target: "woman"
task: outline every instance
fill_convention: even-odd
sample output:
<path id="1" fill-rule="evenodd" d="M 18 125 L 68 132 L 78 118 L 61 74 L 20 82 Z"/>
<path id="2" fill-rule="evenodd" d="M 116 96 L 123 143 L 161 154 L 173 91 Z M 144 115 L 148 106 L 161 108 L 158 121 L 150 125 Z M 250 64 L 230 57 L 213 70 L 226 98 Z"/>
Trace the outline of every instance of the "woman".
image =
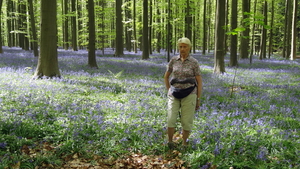
<path id="1" fill-rule="evenodd" d="M 191 131 L 194 118 L 195 110 L 199 109 L 200 105 L 200 100 L 202 88 L 202 81 L 200 69 L 198 62 L 196 59 L 189 55 L 191 48 L 191 41 L 187 38 L 180 38 L 178 41 L 178 46 L 180 53 L 180 55 L 173 57 L 168 64 L 168 66 L 164 76 L 165 85 L 168 92 L 168 117 L 167 121 L 168 145 L 170 149 L 174 149 L 173 136 L 175 132 L 176 122 L 180 110 L 181 114 L 181 124 L 183 129 L 182 133 L 183 137 L 183 145 L 187 147 L 188 143 L 187 140 Z"/>

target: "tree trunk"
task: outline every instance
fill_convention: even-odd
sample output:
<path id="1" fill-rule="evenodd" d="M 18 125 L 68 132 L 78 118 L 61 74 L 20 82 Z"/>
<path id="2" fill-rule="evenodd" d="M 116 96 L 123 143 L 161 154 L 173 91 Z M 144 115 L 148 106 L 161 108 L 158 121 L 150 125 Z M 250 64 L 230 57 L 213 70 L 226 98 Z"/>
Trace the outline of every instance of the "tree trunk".
<path id="1" fill-rule="evenodd" d="M 266 58 L 266 45 L 267 37 L 266 39 L 267 35 L 267 31 L 265 27 L 263 27 L 261 40 L 260 49 L 260 57 L 259 55 L 260 60 L 264 58 Z M 268 9 L 267 5 L 267 1 L 265 0 L 264 7 L 264 25 L 267 25 L 267 11 L 268 13 L 267 9 Z"/>
<path id="2" fill-rule="evenodd" d="M 293 8 L 293 14 L 292 29 L 291 45 L 291 55 L 290 59 L 293 60 L 297 59 L 296 58 L 297 40 L 296 42 L 297 33 L 296 28 L 297 30 L 297 12 L 298 4 L 298 0 L 294 0 L 293 3 L 294 1 Z"/>
<path id="3" fill-rule="evenodd" d="M 202 50 L 202 51 L 203 56 L 206 52 L 207 46 L 207 7 L 206 3 L 207 5 L 207 0 L 204 0 L 203 9 L 203 35 Z"/>
<path id="4" fill-rule="evenodd" d="M 0 34 L 0 53 L 3 53 L 2 44 L 2 37 Z M 0 0 L 0 9 L 2 9 L 2 1 L 4 0 Z M 1 17 L 2 19 L 1 15 L 1 11 L 0 13 L 0 25 L 2 25 L 1 22 Z M 1 31 L 2 26 L 0 26 L 0 33 L 2 33 L 2 29 Z"/>
<path id="5" fill-rule="evenodd" d="M 137 52 L 137 40 L 136 31 L 137 33 L 136 28 L 136 0 L 133 0 L 133 32 L 134 46 L 134 50 L 136 54 Z"/>
<path id="6" fill-rule="evenodd" d="M 254 47 L 256 39 L 255 36 L 256 38 L 255 33 L 255 28 L 256 24 L 254 23 L 252 27 L 252 36 L 251 41 L 250 56 L 250 64 L 252 64 L 252 60 L 254 52 L 255 49 L 256 51 L 255 45 Z M 255 23 L 256 21 L 255 17 L 256 15 L 256 10 L 257 4 L 257 0 L 255 0 L 254 5 L 254 9 L 253 14 L 254 12 L 253 19 Z"/>
<path id="7" fill-rule="evenodd" d="M 94 1 L 92 0 L 88 0 L 88 15 L 89 21 L 88 25 L 89 35 L 88 55 L 88 65 L 93 68 L 98 68 L 96 60 L 96 56 L 95 51 L 96 53 L 95 45 L 96 41 L 95 40 L 96 35 L 95 30 L 95 18 L 94 5 Z"/>
<path id="8" fill-rule="evenodd" d="M 131 52 L 132 48 L 131 42 L 132 32 L 130 29 L 130 25 L 129 24 L 125 24 L 125 44 L 127 51 Z M 130 19 L 132 19 L 131 12 L 129 5 L 126 5 L 125 8 L 125 18 L 126 22 L 129 22 Z M 125 0 L 125 4 L 129 4 L 129 0 Z"/>
<path id="9" fill-rule="evenodd" d="M 272 53 L 273 55 L 273 32 L 274 18 L 274 1 L 272 1 L 271 10 L 272 8 L 271 13 L 271 23 L 270 27 L 271 26 L 269 38 L 269 48 L 268 52 L 269 51 L 268 55 L 269 59 Z"/>
<path id="10" fill-rule="evenodd" d="M 72 23 L 72 45 L 73 51 L 78 51 L 77 40 L 77 29 L 76 14 L 76 0 L 72 0 L 71 4 L 72 6 L 72 19 L 71 17 L 72 21 L 71 19 Z"/>
<path id="11" fill-rule="evenodd" d="M 63 15 L 64 13 L 63 18 L 64 18 L 63 21 L 64 24 L 63 31 L 64 34 L 63 35 L 64 39 L 63 37 L 63 43 L 64 43 L 63 45 L 65 50 L 68 50 L 69 48 L 69 21 L 68 23 L 69 19 L 68 12 L 69 9 L 68 4 L 69 4 L 68 0 L 63 0 L 64 4 L 63 2 Z"/>
<path id="12" fill-rule="evenodd" d="M 162 30 L 160 25 L 161 25 L 160 19 L 162 19 L 158 17 L 157 16 L 156 21 L 159 25 L 157 30 L 156 31 L 156 37 L 157 41 L 156 46 L 156 50 L 159 54 L 161 49 L 161 44 Z M 160 9 L 158 8 L 157 8 L 157 14 L 159 17 L 160 13 Z"/>
<path id="13" fill-rule="evenodd" d="M 49 77 L 60 77 L 60 74 L 58 66 L 57 44 L 57 6 L 56 0 L 41 0 L 41 37 L 40 54 L 39 56 L 37 68 L 34 75 L 34 78 Z"/>
<path id="14" fill-rule="evenodd" d="M 104 25 L 105 19 L 105 11 L 104 13 L 105 9 L 105 4 L 106 4 L 105 0 L 102 0 L 101 3 L 101 5 L 102 11 L 100 16 L 101 20 L 101 25 L 100 23 L 101 31 L 101 35 L 102 33 L 101 38 L 101 45 L 102 43 L 101 47 L 102 51 L 102 55 L 104 55 L 105 51 L 104 53 L 105 47 L 105 23 Z"/>
<path id="15" fill-rule="evenodd" d="M 192 39 L 192 20 L 191 11 L 190 0 L 186 0 L 186 4 L 187 6 L 185 10 L 186 10 L 185 13 L 185 35 L 188 39 Z"/>
<path id="16" fill-rule="evenodd" d="M 217 0 L 216 24 L 215 35 L 215 43 L 214 62 L 214 73 L 218 74 L 222 74 L 225 72 L 224 53 L 225 48 L 224 47 L 224 38 L 225 32 L 223 28 L 225 25 L 225 6 L 226 8 L 225 1 L 223 0 Z"/>
<path id="17" fill-rule="evenodd" d="M 116 45 L 115 56 L 118 57 L 122 56 L 124 55 L 123 50 L 123 31 L 122 14 L 122 0 L 116 0 L 116 43 L 115 41 Z"/>
<path id="18" fill-rule="evenodd" d="M 172 5 L 170 0 L 168 0 L 168 3 L 167 12 L 168 10 L 167 14 L 168 12 L 167 19 L 167 30 L 166 34 L 167 38 L 166 43 L 167 41 L 166 45 L 167 49 L 167 59 L 168 63 L 170 60 L 171 44 L 172 44 L 171 41 L 171 34 L 172 26 L 170 22 L 171 20 L 171 7 Z"/>
<path id="19" fill-rule="evenodd" d="M 228 16 L 229 16 L 228 13 L 229 15 L 228 9 L 229 11 L 229 0 L 226 0 L 225 15 L 225 19 L 226 17 L 225 22 L 225 28 L 224 26 L 225 32 L 229 32 L 228 31 L 228 25 L 227 27 L 228 23 L 228 19 L 229 21 Z M 225 33 L 224 42 L 224 46 L 225 50 L 224 51 L 224 55 L 226 55 L 228 50 L 228 42 L 227 44 L 228 39 L 228 35 Z"/>
<path id="20" fill-rule="evenodd" d="M 292 26 L 292 17 L 293 19 L 292 14 L 292 2 L 289 0 L 288 7 L 287 5 L 288 11 L 288 12 L 286 16 L 287 18 L 287 24 L 286 37 L 287 35 L 286 42 L 286 52 L 285 55 L 287 60 L 290 56 L 291 52 L 291 42 Z"/>
<path id="21" fill-rule="evenodd" d="M 249 13 L 250 11 L 250 0 L 243 0 L 242 3 L 243 19 L 243 26 L 245 29 L 242 33 L 241 41 L 240 54 L 240 58 L 244 59 L 248 58 L 249 52 L 249 25 L 246 25 L 248 24 L 244 22 L 249 18 L 249 15 L 245 13 Z"/>
<path id="22" fill-rule="evenodd" d="M 237 45 L 238 41 L 237 39 L 237 35 L 231 35 L 230 44 L 230 66 L 238 66 L 237 55 Z M 233 30 L 237 28 L 237 20 L 238 14 L 237 12 L 238 0 L 232 0 L 231 7 L 231 30 Z"/>
<path id="23" fill-rule="evenodd" d="M 32 0 L 28 0 L 29 7 L 30 17 L 31 32 L 32 38 L 32 48 L 34 52 L 34 56 L 37 57 L 38 57 L 38 42 L 35 23 L 34 11 L 33 4 Z"/>
<path id="24" fill-rule="evenodd" d="M 148 29 L 148 0 L 143 0 L 143 32 L 142 36 L 143 40 L 143 47 L 142 58 L 143 60 L 148 59 L 149 59 L 149 46 Z"/>
<path id="25" fill-rule="evenodd" d="M 149 10 L 149 19 L 148 34 L 149 32 L 148 36 L 148 40 L 149 48 L 148 46 L 149 50 L 149 54 L 152 54 L 152 42 L 151 44 L 152 40 L 152 30 L 153 14 L 153 5 L 152 0 L 150 0 L 149 3 L 150 3 L 149 6 L 150 4 L 149 8 L 150 12 Z"/>

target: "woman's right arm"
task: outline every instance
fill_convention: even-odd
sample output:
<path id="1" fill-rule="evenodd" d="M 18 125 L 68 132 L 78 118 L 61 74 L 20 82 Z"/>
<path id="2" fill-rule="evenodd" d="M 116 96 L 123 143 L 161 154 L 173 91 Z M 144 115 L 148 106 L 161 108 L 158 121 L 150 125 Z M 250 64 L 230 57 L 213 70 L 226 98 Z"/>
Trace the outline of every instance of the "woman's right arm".
<path id="1" fill-rule="evenodd" d="M 165 86 L 167 90 L 168 91 L 170 87 L 169 76 L 170 78 L 171 73 L 167 71 L 166 70 L 164 77 Z"/>

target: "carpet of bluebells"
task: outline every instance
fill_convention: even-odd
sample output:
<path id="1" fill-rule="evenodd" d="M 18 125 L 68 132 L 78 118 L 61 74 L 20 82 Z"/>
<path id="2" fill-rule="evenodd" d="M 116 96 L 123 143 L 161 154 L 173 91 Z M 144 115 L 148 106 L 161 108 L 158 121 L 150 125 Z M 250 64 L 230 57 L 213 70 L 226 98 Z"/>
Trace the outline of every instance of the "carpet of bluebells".
<path id="1" fill-rule="evenodd" d="M 72 51 L 58 50 L 59 67 L 62 78 L 32 80 L 33 74 L 36 68 L 37 60 L 31 52 L 15 48 L 3 47 L 4 53 L 0 55 L 0 168 L 12 168 L 16 165 L 20 168 L 32 168 L 48 164 L 49 168 L 57 168 L 63 165 L 65 159 L 71 155 L 84 156 L 90 164 L 97 164 L 97 159 L 94 155 L 107 160 L 106 165 L 111 161 L 128 157 L 128 154 L 137 153 L 145 155 L 158 157 L 162 160 L 169 157 L 170 152 L 166 145 L 166 92 L 163 81 L 163 75 L 166 69 L 167 62 L 166 55 L 155 53 L 151 55 L 149 60 L 141 60 L 141 53 L 135 54 L 127 51 L 122 58 L 114 57 L 109 52 L 103 56 L 101 52 L 97 53 L 97 63 L 100 69 L 92 69 L 87 66 L 87 51 L 81 50 L 76 52 Z M 251 65 L 248 60 L 239 60 L 239 68 L 227 67 L 229 56 L 225 56 L 226 73 L 219 75 L 213 73 L 213 54 L 204 55 L 197 53 L 193 56 L 199 61 L 203 80 L 203 93 L 201 103 L 201 109 L 196 113 L 193 131 L 189 139 L 190 149 L 179 153 L 176 157 L 181 159 L 181 167 L 190 168 L 211 168 L 212 164 L 216 168 L 272 168 L 276 169 L 293 168 L 300 168 L 300 60 L 291 61 L 274 56 L 269 59 L 259 60 L 255 56 Z M 169 163 L 164 167 L 172 168 L 173 163 Z M 178 124 L 177 132 L 181 130 Z M 117 164 L 112 162 L 111 167 Z"/>

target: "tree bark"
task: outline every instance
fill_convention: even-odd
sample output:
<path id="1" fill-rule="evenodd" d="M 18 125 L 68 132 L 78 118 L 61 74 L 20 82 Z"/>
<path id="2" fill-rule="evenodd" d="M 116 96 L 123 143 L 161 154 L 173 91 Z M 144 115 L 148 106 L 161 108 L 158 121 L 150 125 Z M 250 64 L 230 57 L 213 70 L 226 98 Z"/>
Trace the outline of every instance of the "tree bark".
<path id="1" fill-rule="evenodd" d="M 133 32 L 134 46 L 134 50 L 136 54 L 137 52 L 137 41 L 138 43 L 136 33 L 137 32 L 136 29 L 136 0 L 133 0 Z"/>
<path id="2" fill-rule="evenodd" d="M 264 58 L 266 58 L 266 45 L 267 37 L 266 39 L 267 35 L 267 31 L 265 27 L 263 27 L 261 40 L 260 47 L 260 57 L 259 55 L 260 60 Z M 265 0 L 264 7 L 264 25 L 267 25 L 267 9 L 268 9 L 267 5 L 267 1 Z"/>
<path id="3" fill-rule="evenodd" d="M 34 52 L 34 56 L 37 57 L 38 57 L 38 42 L 35 23 L 34 11 L 33 4 L 32 0 L 28 0 L 29 7 L 30 17 L 31 32 L 32 36 L 32 48 Z"/>
<path id="4" fill-rule="evenodd" d="M 0 34 L 0 53 L 3 53 L 2 44 L 2 37 Z M 4 0 L 0 0 L 0 10 L 2 7 L 2 1 Z M 2 19 L 1 15 L 1 11 L 0 14 L 0 25 L 3 25 L 1 23 L 1 17 Z M 1 27 L 2 28 L 1 26 L 0 26 L 0 33 L 2 33 Z"/>
<path id="5" fill-rule="evenodd" d="M 203 34 L 202 49 L 202 54 L 204 55 L 206 53 L 207 45 L 207 7 L 206 3 L 207 5 L 207 0 L 204 0 L 203 9 Z"/>
<path id="6" fill-rule="evenodd" d="M 243 0 L 242 3 L 243 19 L 243 26 L 245 29 L 242 33 L 241 41 L 240 54 L 240 58 L 244 59 L 248 58 L 249 54 L 249 27 L 246 22 L 249 17 L 248 13 L 250 12 L 250 0 Z"/>
<path id="7" fill-rule="evenodd" d="M 153 26 L 152 28 L 153 20 L 153 4 L 152 0 L 150 0 L 149 3 L 150 3 L 149 6 L 150 4 L 149 8 L 150 12 L 149 10 L 149 19 L 148 34 L 149 32 L 148 37 L 148 42 L 149 50 L 149 54 L 152 54 L 152 42 L 151 44 L 152 40 L 152 32 L 153 32 L 152 30 Z M 149 59 L 149 56 L 148 57 Z"/>
<path id="8" fill-rule="evenodd" d="M 254 23 L 252 27 L 252 36 L 251 41 L 250 56 L 250 64 L 252 64 L 252 57 L 253 59 L 254 50 L 256 50 L 255 45 L 256 36 L 255 35 L 255 28 L 256 24 Z M 256 19 L 255 18 L 256 14 L 257 0 L 255 0 L 254 5 L 254 12 L 253 10 L 254 15 L 253 18 L 255 19 L 253 19 L 255 23 Z"/>
<path id="9" fill-rule="evenodd" d="M 72 25 L 71 23 L 72 27 L 72 45 L 73 51 L 78 51 L 77 38 L 77 29 L 76 14 L 76 0 L 72 0 L 71 4 L 72 6 L 72 19 L 71 17 Z"/>
<path id="10" fill-rule="evenodd" d="M 123 50 L 123 31 L 122 14 L 122 0 L 116 0 L 116 43 L 115 41 L 116 45 L 115 56 L 118 57 L 120 57 L 124 55 Z"/>
<path id="11" fill-rule="evenodd" d="M 55 0 L 41 0 L 41 37 L 40 54 L 39 56 L 37 68 L 34 75 L 34 78 L 50 77 L 60 77 L 60 74 L 58 66 L 57 44 L 57 5 L 57 1 Z"/>
<path id="12" fill-rule="evenodd" d="M 271 6 L 271 23 L 270 27 L 271 27 L 270 31 L 269 40 L 269 48 L 268 52 L 269 51 L 268 55 L 269 59 L 272 53 L 273 55 L 273 31 L 274 27 L 273 29 L 274 21 L 274 1 L 270 2 L 272 3 Z"/>
<path id="13" fill-rule="evenodd" d="M 148 28 L 148 0 L 143 0 L 143 36 L 142 34 L 143 42 L 143 47 L 142 58 L 143 60 L 148 59 L 149 59 L 149 45 Z"/>
<path id="14" fill-rule="evenodd" d="M 92 0 L 88 0 L 88 15 L 89 21 L 88 25 L 89 33 L 89 37 L 88 54 L 88 65 L 93 68 L 98 68 L 96 60 L 96 56 L 95 51 L 96 53 L 95 45 L 96 41 L 95 40 L 96 35 L 95 30 L 95 18 L 94 5 L 94 1 Z"/>
<path id="15" fill-rule="evenodd" d="M 186 10 L 185 13 L 185 35 L 188 39 L 192 39 L 192 17 L 190 13 L 191 13 L 191 11 L 190 0 L 186 0 L 186 4 L 187 6 L 185 10 Z"/>
<path id="16" fill-rule="evenodd" d="M 296 58 L 297 40 L 296 42 L 297 36 L 297 30 L 296 32 L 297 24 L 297 12 L 298 4 L 298 0 L 294 0 L 293 3 L 294 3 L 293 6 L 293 15 L 292 30 L 291 45 L 291 55 L 290 59 L 293 60 L 297 59 Z"/>
<path id="17" fill-rule="evenodd" d="M 64 17 L 63 22 L 64 20 L 63 24 L 64 22 L 63 33 L 63 38 L 64 36 L 63 40 L 65 42 L 63 42 L 64 44 L 63 45 L 65 50 L 68 50 L 69 48 L 69 20 L 68 11 L 69 9 L 68 4 L 69 4 L 68 0 L 63 0 L 64 4 L 63 2 L 63 15 L 64 13 L 63 17 L 64 15 L 63 19 Z"/>
<path id="18" fill-rule="evenodd" d="M 215 33 L 215 43 L 214 62 L 214 73 L 218 74 L 222 74 L 225 72 L 224 53 L 224 38 L 225 32 L 223 28 L 225 25 L 225 6 L 226 8 L 225 1 L 223 0 L 217 0 L 216 24 Z"/>
<path id="19" fill-rule="evenodd" d="M 237 35 L 231 35 L 230 44 L 230 66 L 238 66 L 237 55 L 237 43 L 238 43 L 237 39 Z M 237 11 L 238 1 L 236 0 L 232 0 L 231 7 L 231 30 L 233 30 L 237 28 L 237 19 L 238 15 Z"/>

